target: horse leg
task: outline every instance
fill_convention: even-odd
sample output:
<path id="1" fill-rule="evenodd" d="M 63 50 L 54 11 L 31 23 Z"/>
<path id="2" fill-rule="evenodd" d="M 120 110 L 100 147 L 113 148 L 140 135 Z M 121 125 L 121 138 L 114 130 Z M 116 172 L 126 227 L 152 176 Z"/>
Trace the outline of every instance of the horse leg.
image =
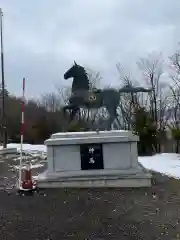
<path id="1" fill-rule="evenodd" d="M 108 132 L 110 130 L 112 130 L 112 125 L 115 119 L 115 115 L 110 115 L 107 121 L 107 128 Z"/>
<path id="2" fill-rule="evenodd" d="M 116 110 L 116 108 L 112 108 L 111 106 L 106 108 L 108 109 L 107 110 L 109 114 L 109 117 L 107 123 L 107 130 L 111 130 L 112 128 L 112 124 L 114 121 L 117 115 Z"/>
<path id="3" fill-rule="evenodd" d="M 115 117 L 118 124 L 120 128 L 121 129 L 122 129 L 122 125 L 118 118 L 119 115 L 118 115 L 116 111 L 116 117 Z"/>
<path id="4" fill-rule="evenodd" d="M 67 114 L 67 110 L 69 110 L 69 119 L 68 123 L 72 121 L 74 116 L 75 116 L 74 110 L 75 108 L 75 106 L 71 104 L 63 107 L 63 112 L 64 116 L 68 117 L 67 116 L 66 112 Z"/>
<path id="5" fill-rule="evenodd" d="M 70 115 L 70 121 L 68 122 L 71 122 L 74 118 L 79 109 L 78 107 L 73 107 Z"/>
<path id="6" fill-rule="evenodd" d="M 112 130 L 112 125 L 115 119 L 116 119 L 116 115 L 111 115 L 109 119 L 108 120 L 108 130 Z"/>
<path id="7" fill-rule="evenodd" d="M 63 113 L 65 117 L 66 115 L 66 111 L 72 109 L 72 106 L 70 105 L 65 106 L 63 108 Z"/>

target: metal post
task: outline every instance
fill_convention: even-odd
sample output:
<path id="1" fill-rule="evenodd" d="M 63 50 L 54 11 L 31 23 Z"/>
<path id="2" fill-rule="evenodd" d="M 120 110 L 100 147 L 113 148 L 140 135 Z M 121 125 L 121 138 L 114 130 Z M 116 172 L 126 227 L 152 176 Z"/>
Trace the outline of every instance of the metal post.
<path id="1" fill-rule="evenodd" d="M 23 78 L 22 91 L 22 102 L 21 117 L 21 138 L 20 153 L 20 159 L 19 174 L 19 188 L 21 188 L 22 182 L 22 169 L 23 153 L 23 147 L 24 131 L 24 113 L 25 97 L 25 78 Z"/>
<path id="2" fill-rule="evenodd" d="M 1 41 L 1 68 L 2 84 L 2 127 L 3 143 L 3 148 L 6 148 L 7 146 L 7 131 L 6 124 L 5 107 L 5 91 L 4 74 L 4 61 L 3 44 L 3 20 L 2 22 L 3 14 L 2 10 L 0 7 L 0 11 L 1 27 L 0 25 L 1 29 L 0 31 Z"/>

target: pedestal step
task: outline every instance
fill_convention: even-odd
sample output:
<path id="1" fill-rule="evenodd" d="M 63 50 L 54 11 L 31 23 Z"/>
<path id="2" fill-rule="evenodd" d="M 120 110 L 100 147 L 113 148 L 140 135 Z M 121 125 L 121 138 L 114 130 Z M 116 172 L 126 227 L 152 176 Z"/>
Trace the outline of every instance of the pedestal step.
<path id="1" fill-rule="evenodd" d="M 105 175 L 101 174 L 102 175 L 93 175 L 93 170 L 91 175 L 71 176 L 70 175 L 66 176 L 60 174 L 55 176 L 49 176 L 47 175 L 41 178 L 37 179 L 37 186 L 40 188 L 64 188 L 62 187 L 69 188 L 67 187 L 74 188 L 90 188 L 109 187 L 113 188 L 120 187 L 150 187 L 151 185 L 151 174 L 147 172 L 142 171 L 135 174 L 118 174 L 114 172 L 114 174 L 110 173 Z"/>

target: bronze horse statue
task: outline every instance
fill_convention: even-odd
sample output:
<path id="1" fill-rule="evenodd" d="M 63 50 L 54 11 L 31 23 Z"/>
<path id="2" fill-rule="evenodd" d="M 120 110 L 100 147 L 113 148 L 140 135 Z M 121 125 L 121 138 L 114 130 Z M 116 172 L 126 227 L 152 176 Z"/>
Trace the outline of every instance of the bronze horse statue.
<path id="1" fill-rule="evenodd" d="M 83 67 L 74 62 L 74 64 L 64 75 L 64 79 L 66 80 L 70 78 L 73 78 L 72 88 L 71 95 L 69 99 L 69 104 L 63 108 L 65 114 L 67 110 L 71 110 L 70 119 L 71 122 L 74 118 L 76 114 L 80 109 L 81 108 L 86 108 L 88 109 L 106 107 L 107 110 L 109 114 L 109 117 L 107 125 L 107 130 L 110 130 L 112 124 L 115 119 L 117 119 L 118 114 L 117 113 L 117 109 L 119 105 L 120 98 L 120 94 L 123 93 L 152 92 L 152 89 L 148 89 L 141 87 L 133 87 L 129 85 L 125 86 L 118 90 L 117 90 L 113 88 L 103 89 L 94 89 L 90 90 L 88 75 Z"/>

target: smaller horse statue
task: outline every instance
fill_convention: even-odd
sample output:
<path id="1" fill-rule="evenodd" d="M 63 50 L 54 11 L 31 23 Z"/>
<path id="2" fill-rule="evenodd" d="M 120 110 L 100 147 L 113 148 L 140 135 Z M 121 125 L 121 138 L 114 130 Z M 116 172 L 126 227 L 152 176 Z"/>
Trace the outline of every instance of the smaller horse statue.
<path id="1" fill-rule="evenodd" d="M 80 109 L 81 108 L 85 108 L 90 109 L 95 108 L 97 109 L 105 106 L 109 114 L 109 116 L 107 124 L 107 130 L 110 130 L 112 124 L 115 119 L 117 119 L 118 114 L 117 113 L 117 109 L 119 105 L 120 97 L 120 93 L 124 93 L 151 92 L 153 90 L 141 87 L 134 87 L 130 85 L 125 86 L 117 90 L 113 88 L 103 89 L 90 89 L 88 76 L 84 68 L 76 63 L 75 61 L 74 64 L 64 75 L 64 79 L 74 78 L 73 79 L 71 95 L 69 99 L 69 104 L 63 108 L 65 114 L 67 110 L 71 110 L 70 119 L 71 122 L 74 118 L 76 114 Z"/>

